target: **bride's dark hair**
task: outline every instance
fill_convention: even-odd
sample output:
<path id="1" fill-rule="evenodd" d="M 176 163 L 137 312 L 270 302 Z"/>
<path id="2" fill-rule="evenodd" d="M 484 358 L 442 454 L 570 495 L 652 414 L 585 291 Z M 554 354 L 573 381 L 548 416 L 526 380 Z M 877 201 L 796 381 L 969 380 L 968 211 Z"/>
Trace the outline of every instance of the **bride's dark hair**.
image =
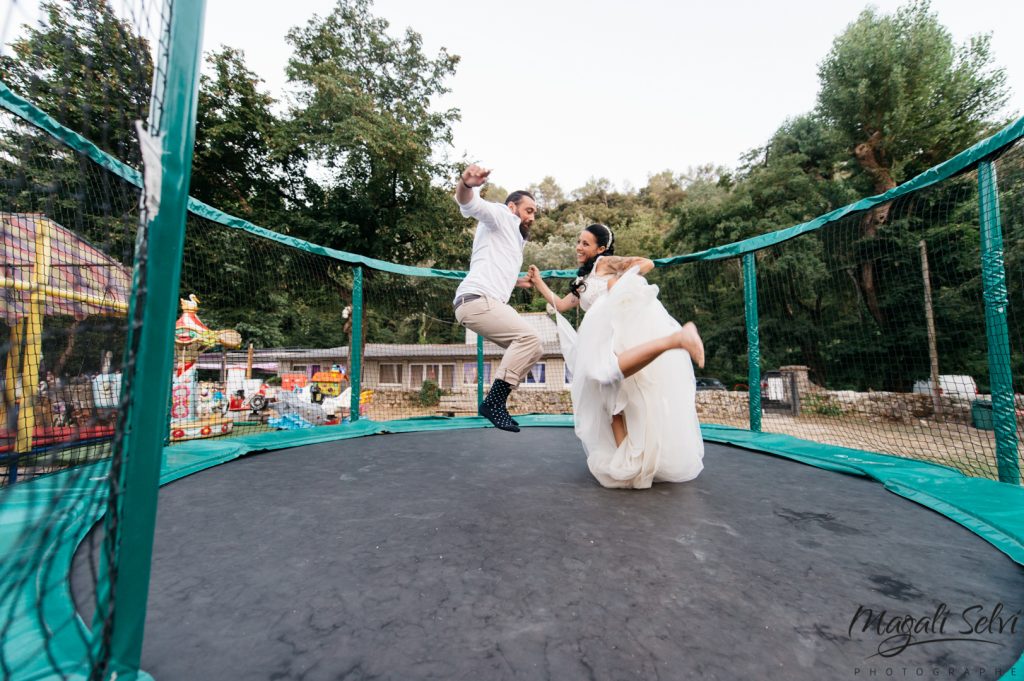
<path id="1" fill-rule="evenodd" d="M 577 272 L 577 277 L 570 285 L 570 292 L 578 298 L 586 288 L 585 279 L 592 271 L 597 258 L 603 256 L 610 256 L 614 254 L 614 236 L 612 230 L 604 224 L 596 223 L 588 226 L 584 229 L 594 235 L 598 247 L 604 246 L 606 250 L 584 262 Z"/>

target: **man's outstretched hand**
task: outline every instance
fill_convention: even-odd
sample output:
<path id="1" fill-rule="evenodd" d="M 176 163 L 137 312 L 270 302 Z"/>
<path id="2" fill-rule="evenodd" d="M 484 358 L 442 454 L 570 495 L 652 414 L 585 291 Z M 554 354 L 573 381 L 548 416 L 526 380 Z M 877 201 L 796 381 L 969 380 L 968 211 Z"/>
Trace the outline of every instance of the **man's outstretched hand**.
<path id="1" fill-rule="evenodd" d="M 462 182 L 467 186 L 471 188 L 481 186 L 487 182 L 489 176 L 492 171 L 475 164 L 471 164 L 463 171 L 462 178 Z"/>
<path id="2" fill-rule="evenodd" d="M 481 186 L 486 183 L 491 171 L 476 164 L 470 164 L 463 172 L 456 189 L 456 199 L 460 205 L 466 205 L 471 201 L 474 195 L 473 188 Z"/>

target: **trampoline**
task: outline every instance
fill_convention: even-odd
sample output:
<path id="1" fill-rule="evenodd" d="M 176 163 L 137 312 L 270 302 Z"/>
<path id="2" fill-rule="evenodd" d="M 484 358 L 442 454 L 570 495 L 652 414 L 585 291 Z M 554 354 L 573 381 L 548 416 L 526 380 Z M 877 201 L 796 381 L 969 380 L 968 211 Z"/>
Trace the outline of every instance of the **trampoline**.
<path id="1" fill-rule="evenodd" d="M 393 434 L 322 443 L 247 457 L 188 476 L 161 489 L 142 667 L 160 679 L 788 679 L 847 679 L 891 676 L 996 679 L 1012 667 L 1024 648 L 1024 569 L 983 539 L 934 511 L 891 493 L 876 482 L 730 446 L 706 444 L 705 471 L 697 480 L 639 491 L 609 490 L 595 484 L 572 428 L 527 428 L 516 436 L 486 428 Z M 79 555 L 71 577 L 77 603 L 89 603 L 82 577 L 90 568 Z M 892 628 L 909 617 L 918 623 L 911 645 L 899 647 Z"/>

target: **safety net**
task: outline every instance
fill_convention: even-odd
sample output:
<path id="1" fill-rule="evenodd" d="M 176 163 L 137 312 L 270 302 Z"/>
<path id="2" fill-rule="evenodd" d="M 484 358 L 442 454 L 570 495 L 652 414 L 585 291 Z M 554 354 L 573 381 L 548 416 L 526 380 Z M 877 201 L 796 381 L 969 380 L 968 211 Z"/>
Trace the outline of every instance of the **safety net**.
<path id="1" fill-rule="evenodd" d="M 485 426 L 477 412 L 505 352 L 458 324 L 452 302 L 465 272 L 386 262 L 316 244 L 291 235 L 289 225 L 256 225 L 187 196 L 202 3 L 122 3 L 41 3 L 38 16 L 9 18 L 9 26 L 28 25 L 0 56 L 0 230 L 3 236 L 0 437 L 0 670 L 5 678 L 101 678 L 138 669 L 158 483 L 251 451 L 386 431 Z M 699 252 L 659 259 L 647 277 L 674 318 L 702 329 L 707 363 L 696 371 L 696 408 L 707 437 L 780 452 L 838 470 L 872 475 L 908 490 L 933 472 L 955 489 L 945 511 L 982 535 L 1020 561 L 1020 522 L 987 520 L 1020 489 L 1020 417 L 1024 412 L 1024 175 L 1024 118 L 907 183 L 803 223 Z M 541 340 L 542 354 L 509 400 L 510 411 L 525 424 L 572 425 L 571 368 L 563 356 L 553 312 L 535 291 L 517 288 L 510 302 Z M 72 559 L 85 566 L 90 602 L 72 603 L 68 583 Z M 576 272 L 571 262 L 542 274 L 561 296 Z M 88 74 L 56 90 L 42 72 Z M 906 495 L 929 503 L 921 483 Z M 584 316 L 575 309 L 564 316 L 577 327 Z M 907 471 L 901 484 L 884 470 Z M 163 94 L 173 79 L 176 96 Z"/>
<path id="2" fill-rule="evenodd" d="M 3 396 L 0 406 L 0 601 L 0 675 L 4 678 L 53 678 L 100 679 L 138 666 L 139 637 L 116 632 L 124 563 L 123 536 L 133 530 L 125 512 L 126 496 L 131 493 L 126 452 L 132 451 L 131 395 L 146 389 L 135 384 L 147 283 L 150 230 L 159 213 L 159 148 L 176 112 L 165 107 L 172 3 L 128 0 L 106 3 L 11 3 L 0 31 L 0 233 L 3 239 L 0 332 Z M 72 603 L 68 597 L 70 559 L 77 545 L 82 565 L 88 602 Z M 151 167 L 149 201 L 143 201 L 143 166 Z"/>

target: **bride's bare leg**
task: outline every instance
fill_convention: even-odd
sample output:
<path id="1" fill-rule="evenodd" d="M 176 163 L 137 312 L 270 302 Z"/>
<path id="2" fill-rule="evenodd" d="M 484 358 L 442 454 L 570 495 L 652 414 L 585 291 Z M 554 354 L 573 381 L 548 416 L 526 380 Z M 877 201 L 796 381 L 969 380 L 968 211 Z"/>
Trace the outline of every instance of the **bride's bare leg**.
<path id="1" fill-rule="evenodd" d="M 705 363 L 705 352 L 703 342 L 696 326 L 693 322 L 687 322 L 680 331 L 675 334 L 677 337 L 681 348 L 687 350 L 691 357 L 692 361 L 696 364 L 698 368 L 703 368 Z"/>
<path id="2" fill-rule="evenodd" d="M 680 348 L 687 350 L 697 367 L 704 368 L 704 347 L 696 327 L 692 322 L 688 322 L 681 330 L 663 337 L 646 342 L 622 352 L 618 356 L 619 367 L 624 377 L 628 377 L 638 372 L 667 350 Z"/>
<path id="3" fill-rule="evenodd" d="M 612 415 L 612 423 L 611 423 L 616 445 L 619 446 L 624 440 L 627 434 L 626 424 L 625 423 L 624 414 L 621 413 Z"/>

